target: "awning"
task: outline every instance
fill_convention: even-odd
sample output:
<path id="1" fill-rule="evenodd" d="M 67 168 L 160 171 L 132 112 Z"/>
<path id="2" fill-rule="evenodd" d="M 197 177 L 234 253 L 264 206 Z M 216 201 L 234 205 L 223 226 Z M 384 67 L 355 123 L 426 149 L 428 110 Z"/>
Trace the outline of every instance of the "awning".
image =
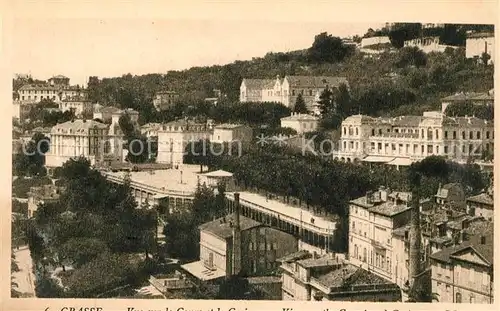
<path id="1" fill-rule="evenodd" d="M 410 166 L 413 162 L 412 160 L 408 158 L 404 158 L 396 157 L 391 161 L 386 164 L 392 165 L 403 166 Z"/>
<path id="2" fill-rule="evenodd" d="M 225 271 L 224 271 L 220 269 L 214 269 L 212 270 L 207 268 L 202 261 L 198 261 L 194 262 L 182 265 L 181 268 L 185 270 L 195 277 L 203 281 L 213 280 L 219 278 L 223 277 L 226 275 Z"/>
<path id="3" fill-rule="evenodd" d="M 394 157 L 378 156 L 367 156 L 361 161 L 367 162 L 382 163 L 386 163 L 391 161 L 394 160 Z"/>

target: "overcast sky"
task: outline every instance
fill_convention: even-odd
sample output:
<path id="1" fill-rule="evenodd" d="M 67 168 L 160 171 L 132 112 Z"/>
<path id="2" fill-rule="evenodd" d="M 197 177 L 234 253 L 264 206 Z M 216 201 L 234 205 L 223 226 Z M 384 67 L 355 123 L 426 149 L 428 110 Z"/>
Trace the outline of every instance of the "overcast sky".
<path id="1" fill-rule="evenodd" d="M 282 52 L 310 47 L 316 34 L 324 31 L 341 37 L 364 33 L 370 27 L 377 28 L 383 24 L 377 23 L 336 24 L 332 23 L 301 23 L 258 21 L 211 21 L 193 20 L 189 21 L 138 19 L 20 19 L 13 22 L 12 53 L 12 65 L 16 73 L 30 73 L 37 78 L 44 79 L 57 74 L 63 74 L 71 78 L 72 83 L 84 84 L 90 75 L 102 77 L 120 76 L 126 74 L 165 73 L 169 70 L 187 69 L 188 67 L 230 63 L 236 60 L 244 60 L 262 56 L 269 51 Z"/>
<path id="2" fill-rule="evenodd" d="M 126 0 L 108 0 L 36 1 L 18 0 L 8 2 L 0 11 L 0 15 L 8 16 L 0 26 L 4 31 L 9 61 L 9 71 L 17 73 L 31 73 L 35 78 L 46 79 L 55 74 L 63 74 L 71 78 L 72 83 L 84 84 L 90 75 L 109 77 L 125 74 L 165 73 L 170 70 L 186 69 L 190 67 L 229 63 L 261 56 L 270 51 L 276 52 L 307 48 L 311 46 L 315 35 L 323 31 L 341 37 L 364 33 L 369 27 L 378 28 L 386 21 L 427 22 L 473 22 L 492 23 L 498 19 L 495 0 L 441 1 L 407 1 L 393 0 L 375 1 L 273 0 L 231 1 L 209 0 Z"/>

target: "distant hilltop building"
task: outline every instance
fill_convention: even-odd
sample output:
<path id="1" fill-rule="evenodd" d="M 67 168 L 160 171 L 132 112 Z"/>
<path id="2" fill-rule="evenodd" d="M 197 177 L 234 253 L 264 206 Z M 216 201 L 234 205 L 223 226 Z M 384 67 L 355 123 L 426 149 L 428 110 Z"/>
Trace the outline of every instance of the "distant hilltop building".
<path id="1" fill-rule="evenodd" d="M 371 37 L 363 38 L 361 41 L 361 48 L 366 48 L 372 46 L 386 44 L 391 44 L 390 38 L 387 36 L 373 36 L 375 37 Z"/>
<path id="2" fill-rule="evenodd" d="M 493 33 L 471 33 L 467 35 L 466 44 L 466 58 L 481 58 L 484 52 L 490 56 L 489 63 L 494 63 L 495 53 L 495 39 Z"/>
<path id="3" fill-rule="evenodd" d="M 281 127 L 285 127 L 294 129 L 298 134 L 302 134 L 308 132 L 312 132 L 317 130 L 319 122 L 319 118 L 312 115 L 296 113 L 292 113 L 291 115 L 287 117 L 281 118 Z"/>
<path id="4" fill-rule="evenodd" d="M 417 38 L 410 40 L 404 41 L 404 47 L 417 47 L 426 53 L 435 52 L 443 52 L 448 48 L 456 49 L 457 47 L 456 46 L 452 46 L 440 44 L 440 40 L 439 37 L 424 37 L 422 38 Z"/>
<path id="5" fill-rule="evenodd" d="M 172 106 L 177 102 L 179 95 L 179 94 L 174 91 L 162 90 L 164 91 L 157 92 L 153 100 L 153 104 L 155 108 L 157 111 L 161 111 L 166 109 Z"/>
<path id="6" fill-rule="evenodd" d="M 342 123 L 340 149 L 334 156 L 341 161 L 360 161 L 389 164 L 399 166 L 407 166 L 430 155 L 440 155 L 456 161 L 465 161 L 470 157 L 477 158 L 481 156 L 483 151 L 494 151 L 494 131 L 493 122 L 471 116 L 461 117 L 448 117 L 439 112 L 424 112 L 423 116 L 402 116 L 391 118 L 376 118 L 364 115 L 356 115 L 346 118 Z"/>
<path id="7" fill-rule="evenodd" d="M 322 93 L 327 88 L 333 89 L 339 87 L 343 84 L 349 87 L 348 80 L 344 77 L 312 76 L 287 76 L 283 78 L 277 76 L 276 79 L 243 79 L 240 88 L 240 102 L 278 102 L 292 109 L 296 102 L 298 95 L 301 94 L 305 102 L 307 108 L 312 111 L 315 103 L 315 99 L 318 93 Z"/>

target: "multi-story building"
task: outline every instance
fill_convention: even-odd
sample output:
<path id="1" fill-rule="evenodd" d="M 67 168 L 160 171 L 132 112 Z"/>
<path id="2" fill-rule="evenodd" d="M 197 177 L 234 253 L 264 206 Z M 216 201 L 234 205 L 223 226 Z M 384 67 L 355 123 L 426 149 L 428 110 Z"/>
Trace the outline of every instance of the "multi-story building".
<path id="1" fill-rule="evenodd" d="M 251 127 L 241 124 L 220 124 L 213 127 L 213 131 L 209 141 L 217 143 L 230 142 L 238 142 L 245 143 L 250 142 L 253 138 L 253 131 Z"/>
<path id="2" fill-rule="evenodd" d="M 489 63 L 494 63 L 495 53 L 495 42 L 494 33 L 472 33 L 467 35 L 466 44 L 466 58 L 474 58 L 476 57 L 481 58 L 484 52 L 490 56 Z"/>
<path id="3" fill-rule="evenodd" d="M 109 125 L 91 120 L 83 120 L 79 119 L 59 124 L 53 127 L 50 134 L 50 147 L 46 157 L 46 167 L 60 167 L 68 160 L 76 157 L 83 156 L 89 159 L 92 165 L 97 163 L 102 160 L 105 154 L 109 153 L 109 143 L 108 139 Z"/>
<path id="4" fill-rule="evenodd" d="M 44 204 L 53 203 L 58 201 L 62 190 L 62 188 L 49 184 L 51 185 L 46 185 L 39 187 L 31 187 L 28 193 L 28 217 L 30 218 L 34 217 L 34 213 L 37 211 L 39 204 Z"/>
<path id="5" fill-rule="evenodd" d="M 285 127 L 294 129 L 298 134 L 302 134 L 308 132 L 312 132 L 317 130 L 319 122 L 319 118 L 312 115 L 296 113 L 292 113 L 292 115 L 287 117 L 281 118 L 281 127 Z"/>
<path id="6" fill-rule="evenodd" d="M 299 249 L 314 252 L 321 254 L 344 251 L 343 241 L 340 227 L 341 223 L 338 216 L 326 213 L 319 214 L 312 212 L 304 207 L 299 207 L 297 201 L 293 200 L 288 203 L 283 202 L 276 198 L 268 197 L 259 194 L 246 191 L 239 191 L 239 197 L 242 215 L 282 231 L 286 232 L 295 236 L 299 239 Z M 226 192 L 227 207 L 230 214 L 235 211 L 235 198 L 233 192 Z"/>
<path id="7" fill-rule="evenodd" d="M 491 188 L 489 191 L 473 196 L 467 198 L 466 201 L 467 209 L 467 213 L 472 216 L 476 216 L 483 217 L 488 220 L 493 220 L 494 214 L 494 205 L 493 192 Z"/>
<path id="8" fill-rule="evenodd" d="M 396 284 L 359 267 L 331 255 L 319 257 L 304 251 L 299 251 L 280 259 L 282 272 L 282 300 L 310 301 L 368 301 L 377 302 L 384 301 L 391 302 L 401 301 L 401 290 Z"/>
<path id="9" fill-rule="evenodd" d="M 243 79 L 240 89 L 240 102 L 278 102 L 292 109 L 295 105 L 299 93 L 303 98 L 307 108 L 312 111 L 318 94 L 320 94 L 327 88 L 334 89 L 340 87 L 343 83 L 347 88 L 349 85 L 347 79 L 343 77 L 313 76 L 287 76 L 283 78 L 277 77 L 274 79 Z"/>
<path id="10" fill-rule="evenodd" d="M 110 106 L 111 107 L 101 107 L 97 110 L 94 111 L 93 115 L 93 119 L 98 119 L 104 122 L 105 123 L 111 123 L 113 114 L 117 113 L 121 111 L 119 108 Z"/>
<path id="11" fill-rule="evenodd" d="M 409 204 L 411 197 L 410 193 L 392 192 L 388 189 L 382 188 L 375 192 L 369 192 L 364 196 L 349 202 L 349 248 L 348 246 L 349 261 L 354 264 L 363 267 L 384 278 L 402 286 L 408 281 L 408 272 L 406 264 L 407 256 L 404 255 L 404 246 L 394 243 L 394 233 L 397 229 L 409 224 L 411 215 L 411 208 Z"/>
<path id="12" fill-rule="evenodd" d="M 157 111 L 161 111 L 166 109 L 174 105 L 178 100 L 179 96 L 180 95 L 173 91 L 161 91 L 156 93 L 154 98 L 153 100 L 153 104 L 154 106 Z"/>
<path id="13" fill-rule="evenodd" d="M 77 116 L 87 116 L 92 115 L 93 111 L 93 106 L 91 102 L 82 97 L 76 96 L 78 97 L 66 98 L 58 104 L 60 110 L 64 112 L 64 111 L 68 111 L 73 110 L 76 117 Z"/>
<path id="14" fill-rule="evenodd" d="M 62 75 L 57 75 L 52 77 L 47 80 L 50 85 L 53 86 L 69 86 L 70 80 L 69 78 Z"/>
<path id="15" fill-rule="evenodd" d="M 286 255 L 297 251 L 297 239 L 291 235 L 276 229 L 271 228 L 249 218 L 240 215 L 236 206 L 236 212 L 204 224 L 200 226 L 200 260 L 183 265 L 182 268 L 200 280 L 207 281 L 234 275 L 256 276 L 269 274 L 277 270 L 279 266 L 277 259 Z"/>
<path id="16" fill-rule="evenodd" d="M 469 237 L 465 237 L 461 243 L 446 248 L 431 255 L 432 273 L 432 292 L 439 294 L 439 302 L 450 303 L 472 303 L 476 304 L 485 303 L 489 304 L 493 303 L 494 294 L 493 279 L 493 227 L 492 225 L 481 232 Z"/>
<path id="17" fill-rule="evenodd" d="M 158 150 L 157 163 L 168 163 L 174 165 L 179 165 L 183 163 L 183 158 L 186 151 L 185 148 L 189 143 L 207 139 L 210 139 L 211 133 L 208 124 L 204 123 L 197 123 L 187 120 L 178 120 L 163 125 L 162 129 L 158 131 Z"/>
<path id="18" fill-rule="evenodd" d="M 492 121 L 483 120 L 476 117 L 448 117 L 439 112 L 424 112 L 423 116 L 403 116 L 392 118 L 376 118 L 363 115 L 356 115 L 348 117 L 342 122 L 341 131 L 340 149 L 338 153 L 334 153 L 334 158 L 344 161 L 351 162 L 361 161 L 405 166 L 431 155 L 439 155 L 455 161 L 464 161 L 471 157 L 480 158 L 483 151 L 493 150 L 494 142 L 494 129 Z"/>

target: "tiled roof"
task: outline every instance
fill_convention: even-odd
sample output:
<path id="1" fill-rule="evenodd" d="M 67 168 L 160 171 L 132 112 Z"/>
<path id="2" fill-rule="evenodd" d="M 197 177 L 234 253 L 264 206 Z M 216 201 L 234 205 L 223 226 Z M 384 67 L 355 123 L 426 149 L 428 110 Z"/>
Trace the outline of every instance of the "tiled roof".
<path id="1" fill-rule="evenodd" d="M 232 177 L 233 175 L 234 174 L 223 170 L 216 170 L 218 171 L 214 171 L 201 174 L 200 175 L 212 177 Z"/>
<path id="2" fill-rule="evenodd" d="M 493 208 L 494 202 L 493 197 L 490 195 L 486 193 L 481 193 L 481 194 L 467 198 L 466 201 L 489 205 Z"/>
<path id="3" fill-rule="evenodd" d="M 367 203 L 366 196 L 364 196 L 350 201 L 350 203 L 367 208 L 371 212 L 385 216 L 393 216 L 398 214 L 404 211 L 411 209 L 411 206 L 407 206 L 406 204 L 397 204 L 390 202 L 382 202 L 375 205 Z"/>
<path id="4" fill-rule="evenodd" d="M 290 116 L 281 118 L 281 121 L 289 121 L 293 120 L 298 121 L 317 121 L 320 119 L 317 117 L 312 115 L 306 114 L 295 114 Z"/>
<path id="5" fill-rule="evenodd" d="M 370 116 L 357 114 L 359 115 L 353 115 L 346 118 L 345 118 L 343 122 L 362 123 L 376 122 L 377 120 L 377 119 Z"/>
<path id="6" fill-rule="evenodd" d="M 242 83 L 244 83 L 247 88 L 252 89 L 266 89 L 273 88 L 276 81 L 273 79 L 248 79 L 244 78 Z"/>
<path id="7" fill-rule="evenodd" d="M 233 129 L 245 126 L 246 125 L 240 124 L 234 124 L 226 123 L 224 124 L 220 124 L 215 126 L 214 128 L 217 129 Z"/>
<path id="8" fill-rule="evenodd" d="M 493 232 L 492 227 L 489 231 L 484 234 L 485 238 L 485 244 L 481 244 L 481 237 L 484 236 L 480 234 L 472 236 L 466 241 L 458 245 L 451 246 L 433 254 L 430 257 L 435 260 L 448 263 L 452 263 L 453 256 L 466 249 L 471 248 L 473 249 L 491 265 L 493 265 Z"/>
<path id="9" fill-rule="evenodd" d="M 61 89 L 57 87 L 44 84 L 45 85 L 41 85 L 25 84 L 27 85 L 23 85 L 19 90 L 50 90 L 57 91 Z"/>
<path id="10" fill-rule="evenodd" d="M 325 267 L 337 265 L 341 264 L 342 262 L 336 259 L 328 257 L 322 257 L 320 258 L 309 258 L 296 261 L 297 264 L 305 268 Z"/>
<path id="11" fill-rule="evenodd" d="M 217 236 L 225 239 L 231 237 L 233 233 L 233 228 L 235 221 L 235 213 L 198 226 L 201 231 L 207 231 Z M 241 231 L 248 230 L 262 225 L 260 223 L 254 220 L 240 215 L 240 227 Z"/>
<path id="12" fill-rule="evenodd" d="M 490 101 L 494 100 L 494 95 L 490 94 L 483 93 L 476 96 L 471 97 L 470 99 L 473 100 L 481 100 Z"/>
<path id="13" fill-rule="evenodd" d="M 389 285 L 394 284 L 394 288 L 397 288 L 397 285 L 383 278 L 378 276 L 371 272 L 351 264 L 344 264 L 341 268 L 333 270 L 327 273 L 320 275 L 316 277 L 319 282 L 326 287 L 335 288 L 347 286 L 372 285 Z"/>
<path id="14" fill-rule="evenodd" d="M 338 87 L 342 84 L 349 86 L 347 79 L 344 77 L 319 76 L 318 76 L 286 76 L 285 79 L 287 80 L 291 87 L 301 87 L 318 88 L 322 88 L 328 85 L 330 87 Z"/>
<path id="15" fill-rule="evenodd" d="M 418 127 L 423 118 L 422 116 L 400 116 L 394 118 L 392 124 L 393 122 L 393 126 Z"/>
<path id="16" fill-rule="evenodd" d="M 77 119 L 77 120 L 65 122 L 65 123 L 58 124 L 53 127 L 51 131 L 51 133 L 57 133 L 58 128 L 59 129 L 65 129 L 82 130 L 91 129 L 89 128 L 107 129 L 109 126 L 105 124 L 92 120 L 85 120 Z"/>
<path id="17" fill-rule="evenodd" d="M 486 125 L 493 126 L 493 122 L 489 121 L 475 117 L 447 117 L 443 119 L 443 125 L 448 125 L 460 127 L 482 127 Z"/>
<path id="18" fill-rule="evenodd" d="M 309 252 L 305 250 L 299 250 L 299 251 L 292 253 L 278 259 L 277 260 L 277 261 L 282 262 L 296 262 L 294 261 L 305 259 L 313 257 L 311 256 L 313 255 Z"/>

